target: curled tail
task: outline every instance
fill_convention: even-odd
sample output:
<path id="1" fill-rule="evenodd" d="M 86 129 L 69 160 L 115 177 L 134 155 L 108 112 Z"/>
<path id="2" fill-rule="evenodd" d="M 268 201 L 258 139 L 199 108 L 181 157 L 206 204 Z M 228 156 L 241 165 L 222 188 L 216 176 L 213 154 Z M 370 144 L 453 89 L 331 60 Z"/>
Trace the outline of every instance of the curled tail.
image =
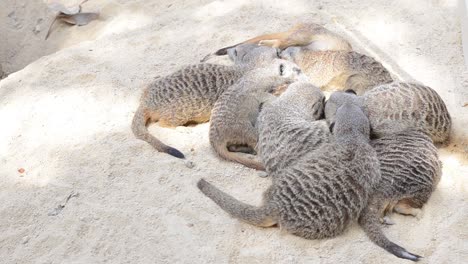
<path id="1" fill-rule="evenodd" d="M 145 108 L 139 107 L 136 112 L 133 119 L 132 124 L 132 130 L 136 138 L 143 140 L 147 142 L 157 150 L 161 152 L 164 152 L 175 157 L 183 159 L 185 158 L 184 154 L 178 150 L 172 147 L 166 145 L 156 138 L 149 133 L 146 126 L 149 118 L 145 113 Z"/>
<path id="2" fill-rule="evenodd" d="M 386 237 L 381 228 L 378 217 L 378 207 L 369 205 L 363 211 L 359 219 L 359 223 L 371 241 L 387 251 L 400 258 L 406 259 L 414 261 L 418 261 L 422 257 L 418 255 L 409 252 L 402 247 L 392 242 Z"/>
<path id="3" fill-rule="evenodd" d="M 264 206 L 256 207 L 243 203 L 237 200 L 231 196 L 227 194 L 203 179 L 198 181 L 197 186 L 200 190 L 204 194 L 211 199 L 219 206 L 233 217 L 253 225 L 265 227 L 271 226 L 277 223 L 272 215 L 272 210 L 269 210 L 268 206 Z"/>
<path id="4" fill-rule="evenodd" d="M 252 155 L 244 153 L 240 152 L 230 152 L 227 146 L 227 142 L 222 142 L 221 144 L 217 142 L 211 142 L 212 145 L 219 156 L 227 160 L 239 163 L 244 165 L 244 166 L 258 170 L 265 170 L 265 168 L 261 161 L 259 161 L 257 156 L 253 156 L 256 158 L 249 158 L 249 155 L 252 156 Z"/>

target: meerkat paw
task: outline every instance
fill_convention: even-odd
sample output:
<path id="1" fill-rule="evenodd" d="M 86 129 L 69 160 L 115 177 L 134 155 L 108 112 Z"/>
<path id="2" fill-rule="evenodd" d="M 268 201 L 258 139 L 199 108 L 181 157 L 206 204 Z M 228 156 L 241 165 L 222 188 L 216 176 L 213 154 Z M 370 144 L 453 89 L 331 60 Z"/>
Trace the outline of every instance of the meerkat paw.
<path id="1" fill-rule="evenodd" d="M 273 39 L 271 40 L 263 40 L 259 41 L 258 45 L 263 46 L 269 46 L 274 48 L 278 48 L 280 45 L 280 41 L 277 39 Z"/>
<path id="2" fill-rule="evenodd" d="M 394 211 L 400 214 L 405 215 L 410 215 L 415 217 L 419 220 L 421 219 L 422 215 L 422 210 L 419 208 L 414 208 L 405 203 L 403 203 L 399 202 L 401 203 L 396 204 L 394 208 Z"/>

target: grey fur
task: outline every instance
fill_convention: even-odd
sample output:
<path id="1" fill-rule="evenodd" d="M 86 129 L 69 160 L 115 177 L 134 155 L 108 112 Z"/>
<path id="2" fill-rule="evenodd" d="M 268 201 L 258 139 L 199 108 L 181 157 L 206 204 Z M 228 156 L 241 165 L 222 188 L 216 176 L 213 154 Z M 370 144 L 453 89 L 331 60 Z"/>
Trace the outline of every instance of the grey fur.
<path id="1" fill-rule="evenodd" d="M 241 203 L 204 180 L 200 180 L 197 185 L 201 191 L 234 217 L 252 224 L 262 226 L 270 226 L 277 223 L 282 228 L 296 235 L 309 239 L 316 239 L 336 236 L 344 231 L 358 216 L 367 203 L 367 197 L 369 192 L 380 179 L 379 164 L 374 151 L 369 144 L 369 123 L 362 111 L 357 106 L 350 104 L 345 104 L 338 111 L 334 134 L 336 142 L 325 144 L 315 151 L 310 152 L 301 157 L 293 164 L 278 171 L 268 171 L 272 177 L 272 186 L 264 193 L 264 203 L 259 207 L 255 207 Z"/>
<path id="2" fill-rule="evenodd" d="M 323 120 L 318 120 L 323 115 L 325 97 L 319 89 L 309 83 L 298 83 L 291 84 L 288 88 L 277 100 L 271 101 L 264 104 L 258 119 L 259 143 L 258 148 L 260 155 L 268 171 L 278 171 L 286 166 L 290 166 L 299 158 L 305 154 L 316 149 L 322 145 L 330 142 L 331 136 L 327 123 Z"/>
<path id="3" fill-rule="evenodd" d="M 253 60 L 257 60 L 261 59 L 261 60 L 266 62 L 274 60 L 279 58 L 279 51 L 278 49 L 266 46 L 260 46 L 256 44 L 241 44 L 227 50 L 228 55 L 231 60 L 236 64 L 250 64 Z"/>
<path id="4" fill-rule="evenodd" d="M 164 152 L 179 158 L 184 158 L 184 155 L 176 149 L 166 145 L 148 132 L 147 125 L 150 122 L 155 122 L 159 121 L 160 125 L 172 127 L 183 125 L 190 123 L 200 123 L 208 121 L 215 102 L 224 91 L 235 83 L 247 72 L 258 67 L 269 65 L 276 65 L 278 68 L 274 70 L 279 72 L 281 63 L 275 63 L 269 59 L 266 62 L 261 55 L 256 60 L 254 52 L 248 64 L 232 66 L 227 66 L 212 64 L 201 64 L 188 66 L 165 77 L 160 78 L 148 85 L 144 91 L 140 101 L 140 105 L 134 116 L 132 124 L 132 130 L 136 137 L 147 142 L 159 151 Z"/>
<path id="5" fill-rule="evenodd" d="M 259 68 L 248 73 L 238 82 L 222 94 L 215 104 L 212 113 L 210 125 L 210 142 L 216 152 L 222 157 L 228 160 L 238 162 L 246 166 L 259 170 L 265 169 L 262 162 L 252 155 L 236 152 L 230 152 L 232 145 L 240 145 L 251 150 L 242 149 L 243 152 L 255 153 L 258 135 L 255 125 L 259 111 L 260 106 L 265 102 L 276 97 L 272 94 L 283 88 L 279 86 L 282 86 L 289 84 L 303 76 L 299 68 L 293 63 L 287 61 L 275 60 L 274 64 L 264 68 Z M 280 63 L 284 65 L 282 72 L 278 72 L 275 63 Z"/>
<path id="6" fill-rule="evenodd" d="M 326 104 L 325 111 L 325 116 L 330 125 L 334 120 L 334 113 L 339 106 L 346 102 L 353 102 L 362 106 L 369 118 L 374 137 L 381 137 L 386 135 L 403 131 L 410 128 L 419 129 L 427 133 L 435 143 L 443 143 L 449 140 L 451 125 L 451 119 L 446 106 L 441 97 L 431 88 L 423 85 L 411 83 L 394 82 L 376 87 L 362 96 L 357 96 L 349 93 L 337 92 L 332 94 Z"/>
<path id="7" fill-rule="evenodd" d="M 359 219 L 359 223 L 373 242 L 390 252 L 398 256 L 412 260 L 417 261 L 420 257 L 416 255 L 412 256 L 408 253 L 403 253 L 402 248 L 388 240 L 384 235 L 379 225 L 379 220 L 386 214 L 394 210 L 402 214 L 408 214 L 416 216 L 420 213 L 420 209 L 428 200 L 440 179 L 441 175 L 442 164 L 438 158 L 437 150 L 429 136 L 420 130 L 410 129 L 404 131 L 382 137 L 371 142 L 377 154 L 380 163 L 381 173 L 381 180 L 374 190 L 369 200 L 368 205 L 362 213 Z"/>

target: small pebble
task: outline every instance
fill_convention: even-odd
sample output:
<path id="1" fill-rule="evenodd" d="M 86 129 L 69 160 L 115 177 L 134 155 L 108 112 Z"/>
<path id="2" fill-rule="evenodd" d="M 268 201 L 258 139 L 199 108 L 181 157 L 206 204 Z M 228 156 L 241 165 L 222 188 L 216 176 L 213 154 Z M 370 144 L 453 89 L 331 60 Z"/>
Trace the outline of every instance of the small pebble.
<path id="1" fill-rule="evenodd" d="M 195 167 L 195 163 L 194 163 L 191 161 L 185 161 L 184 164 L 187 168 L 191 168 L 190 169 Z"/>
<path id="2" fill-rule="evenodd" d="M 259 171 L 258 174 L 259 177 L 264 178 L 268 177 L 269 176 L 267 172 L 263 171 Z"/>
<path id="3" fill-rule="evenodd" d="M 30 238 L 28 236 L 24 236 L 26 237 L 23 237 L 22 242 L 22 244 L 27 244 L 29 242 Z"/>

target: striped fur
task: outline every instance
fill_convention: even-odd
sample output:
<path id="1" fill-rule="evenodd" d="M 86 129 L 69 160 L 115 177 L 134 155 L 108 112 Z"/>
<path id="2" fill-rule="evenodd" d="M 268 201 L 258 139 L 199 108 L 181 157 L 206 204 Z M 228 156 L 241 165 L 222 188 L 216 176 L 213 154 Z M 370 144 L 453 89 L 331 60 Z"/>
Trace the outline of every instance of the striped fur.
<path id="1" fill-rule="evenodd" d="M 264 195 L 264 203 L 259 207 L 255 207 L 241 203 L 204 180 L 199 181 L 198 186 L 203 193 L 209 197 L 223 209 L 235 217 L 252 224 L 262 226 L 269 226 L 276 224 L 293 234 L 310 239 L 316 239 L 336 236 L 344 231 L 359 215 L 366 205 L 369 193 L 376 183 L 380 180 L 379 165 L 375 152 L 369 144 L 369 122 L 359 107 L 351 104 L 344 104 L 337 112 L 337 119 L 334 131 L 335 142 L 324 144 L 316 150 L 312 150 L 297 158 L 295 163 L 276 171 L 268 171 L 272 177 L 272 185 Z M 296 106 L 290 111 L 295 112 Z M 308 108 L 307 104 L 301 108 Z M 289 88 L 284 95 L 290 92 Z M 294 138 L 298 135 L 289 135 Z M 297 112 L 300 117 L 302 112 Z"/>
<path id="2" fill-rule="evenodd" d="M 172 127 L 183 125 L 190 123 L 201 123 L 209 120 L 214 104 L 221 94 L 229 87 L 238 81 L 246 72 L 259 67 L 276 67 L 275 60 L 263 55 L 264 50 L 259 50 L 255 49 L 249 55 L 249 63 L 233 66 L 225 66 L 213 64 L 201 64 L 188 66 L 172 74 L 157 80 L 150 84 L 144 91 L 140 101 L 140 105 L 134 116 L 132 124 L 132 130 L 136 137 L 147 142 L 160 152 L 165 152 L 176 157 L 181 158 L 185 157 L 181 152 L 176 149 L 166 145 L 148 132 L 147 125 L 150 122 L 155 122 L 159 121 L 160 125 Z M 271 70 L 278 72 L 280 71 L 279 67 Z M 276 59 L 278 61 L 285 61 Z"/>
<path id="3" fill-rule="evenodd" d="M 281 53 L 281 57 L 294 62 L 299 65 L 302 70 L 309 78 L 312 84 L 319 87 L 324 91 L 337 91 L 349 89 L 353 89 L 358 94 L 362 94 L 377 85 L 392 82 L 392 78 L 389 72 L 384 68 L 382 64 L 371 57 L 352 51 L 317 51 L 296 47 L 291 47 Z"/>
<path id="4" fill-rule="evenodd" d="M 299 158 L 305 154 L 318 148 L 323 144 L 330 142 L 331 136 L 328 126 L 324 120 L 317 120 L 323 116 L 324 103 L 325 97 L 319 89 L 308 83 L 295 83 L 289 86 L 289 89 L 276 100 L 264 105 L 258 119 L 259 143 L 258 150 L 266 167 L 267 171 L 278 171 L 285 167 L 290 166 Z"/>
<path id="5" fill-rule="evenodd" d="M 435 143 L 443 143 L 449 140 L 451 125 L 451 119 L 446 106 L 441 97 L 431 88 L 423 85 L 411 83 L 393 82 L 393 83 L 381 85 L 366 93 L 361 97 L 349 93 L 337 92 L 332 94 L 326 104 L 325 111 L 326 118 L 329 124 L 333 123 L 334 117 L 334 113 L 339 106 L 345 102 L 352 101 L 362 105 L 369 118 L 374 136 L 381 137 L 386 135 L 403 131 L 410 128 L 416 129 L 420 129 L 428 134 Z"/>
<path id="6" fill-rule="evenodd" d="M 414 208 L 421 208 L 428 200 L 439 181 L 441 176 L 442 165 L 438 157 L 437 149 L 428 135 L 420 130 L 406 130 L 401 132 L 383 137 L 372 141 L 371 143 L 378 155 L 381 167 L 382 180 L 375 192 L 376 196 L 380 197 L 385 200 L 385 204 L 391 205 L 401 201 L 406 202 Z"/>
<path id="7" fill-rule="evenodd" d="M 275 62 L 267 68 L 260 68 L 249 72 L 238 82 L 234 85 L 228 88 L 226 92 L 222 94 L 215 104 L 212 113 L 210 124 L 210 143 L 214 149 L 222 158 L 240 163 L 248 167 L 260 170 L 264 169 L 262 162 L 252 155 L 238 152 L 230 152 L 229 150 L 231 145 L 242 145 L 253 150 L 250 152 L 255 152 L 258 137 L 255 125 L 260 107 L 265 101 L 272 100 L 276 97 L 271 93 L 276 93 L 277 89 L 294 81 L 303 76 L 299 68 L 293 63 L 282 60 L 275 60 Z M 283 70 L 281 72 L 274 70 L 280 62 L 283 66 Z"/>
<path id="8" fill-rule="evenodd" d="M 401 247 L 393 243 L 387 239 L 381 230 L 379 221 L 385 214 L 394 210 L 402 214 L 418 216 L 420 209 L 428 200 L 440 179 L 442 165 L 438 157 L 437 150 L 429 136 L 425 133 L 419 130 L 410 129 L 397 133 L 388 135 L 372 141 L 371 144 L 375 150 L 380 163 L 381 175 L 381 180 L 375 188 L 368 202 L 359 219 L 359 223 L 373 242 L 390 252 L 394 254 L 401 252 Z"/>

